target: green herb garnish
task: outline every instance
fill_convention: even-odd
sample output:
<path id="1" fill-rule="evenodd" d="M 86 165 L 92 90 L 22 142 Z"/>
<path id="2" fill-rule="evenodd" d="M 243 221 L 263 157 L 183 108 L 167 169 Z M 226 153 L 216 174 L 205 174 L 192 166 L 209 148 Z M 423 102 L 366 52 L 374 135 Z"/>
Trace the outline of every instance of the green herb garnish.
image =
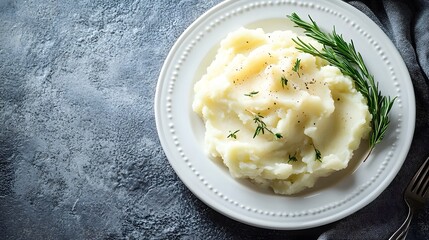
<path id="1" fill-rule="evenodd" d="M 313 145 L 315 152 L 315 160 L 320 161 L 318 162 L 322 162 L 321 152 Z"/>
<path id="2" fill-rule="evenodd" d="M 292 69 L 293 71 L 297 73 L 298 77 L 300 77 L 299 70 L 300 68 L 300 64 L 301 60 L 297 58 Z"/>
<path id="3" fill-rule="evenodd" d="M 280 139 L 284 137 L 279 133 L 275 133 L 274 135 L 276 139 Z"/>
<path id="4" fill-rule="evenodd" d="M 353 79 L 357 89 L 367 100 L 368 108 L 372 116 L 371 126 L 372 128 L 369 141 L 370 152 L 374 149 L 375 145 L 381 142 L 385 134 L 390 121 L 388 115 L 396 98 L 391 99 L 389 96 L 383 96 L 378 87 L 378 83 L 375 83 L 374 76 L 370 74 L 366 66 L 360 53 L 356 51 L 353 42 L 347 43 L 342 36 L 337 34 L 334 27 L 332 34 L 324 33 L 315 22 L 309 17 L 311 22 L 304 21 L 295 13 L 287 17 L 299 27 L 303 29 L 306 35 L 314 39 L 324 46 L 320 51 L 310 44 L 306 43 L 299 38 L 293 40 L 298 45 L 297 49 L 310 54 L 321 58 L 327 61 L 332 65 L 338 67 L 342 73 L 349 76 Z"/>
<path id="5" fill-rule="evenodd" d="M 298 161 L 296 157 L 296 152 L 293 156 L 289 155 L 289 157 L 288 164 L 290 162 L 294 162 Z"/>
<path id="6" fill-rule="evenodd" d="M 229 131 L 231 133 L 226 137 L 228 138 L 232 138 L 237 139 L 236 133 L 237 133 L 241 130 L 237 130 L 233 132 Z"/>
<path id="7" fill-rule="evenodd" d="M 283 89 L 286 85 L 287 87 L 288 81 L 288 79 L 283 75 L 281 77 L 281 81 L 282 87 Z"/>
<path id="8" fill-rule="evenodd" d="M 251 112 L 254 116 L 253 120 L 257 125 L 253 137 L 254 138 L 260 134 L 265 134 L 265 130 L 266 131 L 272 134 L 273 134 L 276 139 L 280 139 L 284 137 L 279 133 L 275 133 L 271 131 L 271 130 L 267 128 L 266 123 L 262 120 L 263 116 L 258 113 L 258 114 Z"/>
<path id="9" fill-rule="evenodd" d="M 253 136 L 253 138 L 254 138 L 261 133 L 264 134 L 265 129 L 267 129 L 265 122 L 264 122 L 260 119 L 264 117 L 259 114 L 257 114 L 253 119 L 255 124 L 256 122 L 257 126 L 257 127 Z"/>
<path id="10" fill-rule="evenodd" d="M 245 96 L 252 97 L 260 92 L 257 91 L 253 91 L 247 94 L 244 94 Z"/>

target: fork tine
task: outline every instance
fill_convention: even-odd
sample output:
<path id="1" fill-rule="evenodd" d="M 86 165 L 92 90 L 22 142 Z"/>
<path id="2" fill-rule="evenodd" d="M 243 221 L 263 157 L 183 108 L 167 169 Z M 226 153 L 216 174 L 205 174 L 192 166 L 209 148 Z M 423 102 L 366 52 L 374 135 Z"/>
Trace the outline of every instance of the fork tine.
<path id="1" fill-rule="evenodd" d="M 425 182 L 422 184 L 421 189 L 417 194 L 418 194 L 423 197 L 427 197 L 428 193 L 429 183 L 428 185 L 429 181 L 429 175 L 428 173 L 429 171 L 426 171 L 425 178 Z"/>
<path id="2" fill-rule="evenodd" d="M 428 177 L 429 169 L 429 158 L 425 160 L 425 161 L 413 178 L 412 180 L 413 184 L 410 184 L 411 189 L 409 190 L 413 192 L 414 192 L 419 195 L 423 196 L 426 193 L 427 189 L 428 181 L 429 175 Z M 424 190 L 422 195 L 422 190 Z"/>
<path id="3" fill-rule="evenodd" d="M 427 194 L 427 192 L 429 185 L 428 186 L 429 178 L 429 164 L 426 164 L 427 166 L 424 172 L 422 174 L 421 172 L 420 180 L 421 178 L 420 183 L 421 181 L 420 185 L 417 190 L 417 194 L 423 197 Z"/>

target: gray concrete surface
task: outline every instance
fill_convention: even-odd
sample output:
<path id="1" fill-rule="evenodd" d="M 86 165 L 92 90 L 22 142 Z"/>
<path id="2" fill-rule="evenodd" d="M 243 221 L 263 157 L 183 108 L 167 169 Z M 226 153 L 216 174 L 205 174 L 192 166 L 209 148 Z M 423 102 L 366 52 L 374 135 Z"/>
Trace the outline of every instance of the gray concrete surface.
<path id="1" fill-rule="evenodd" d="M 141 1 L 136 0 L 116 1 L 47 1 L 1 0 L 0 6 L 0 239 L 271 239 L 298 238 L 313 239 L 322 234 L 321 239 L 367 239 L 385 236 L 404 218 L 405 210 L 401 197 L 394 197 L 402 190 L 391 187 L 373 204 L 343 221 L 319 228 L 302 231 L 273 231 L 250 227 L 227 218 L 208 207 L 199 200 L 183 185 L 169 165 L 157 137 L 153 109 L 153 102 L 158 75 L 163 62 L 175 40 L 196 18 L 221 0 Z M 410 235 L 418 239 L 429 232 L 427 207 L 424 215 L 419 217 Z M 416 168 L 417 163 L 403 171 L 394 184 L 401 188 Z M 374 212 L 381 211 L 386 212 L 381 219 L 374 219 Z M 387 213 L 395 208 L 398 213 Z"/>

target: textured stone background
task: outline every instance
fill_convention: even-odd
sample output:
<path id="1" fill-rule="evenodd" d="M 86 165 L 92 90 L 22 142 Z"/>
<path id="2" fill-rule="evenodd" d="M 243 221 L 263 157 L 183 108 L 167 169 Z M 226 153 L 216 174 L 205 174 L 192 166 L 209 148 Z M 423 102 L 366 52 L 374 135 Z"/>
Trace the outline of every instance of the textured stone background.
<path id="1" fill-rule="evenodd" d="M 404 217 L 405 208 L 399 195 L 418 163 L 403 170 L 394 183 L 402 189 L 391 187 L 374 203 L 343 221 L 319 228 L 302 231 L 273 231 L 255 228 L 231 220 L 209 208 L 196 198 L 180 181 L 168 163 L 157 137 L 153 109 L 153 101 L 158 75 L 163 62 L 175 40 L 197 17 L 221 0 L 202 1 L 192 0 L 171 1 L 167 0 L 149 1 L 130 0 L 122 1 L 46 1 L 0 0 L 0 239 L 265 239 L 280 239 L 305 236 L 309 240 L 322 234 L 321 239 L 379 239 L 388 236 Z M 428 208 L 415 222 L 410 236 L 422 240 L 428 233 Z M 387 212 L 381 218 L 373 219 L 376 211 Z M 364 4 L 354 3 L 363 10 L 368 10 Z M 383 6 L 371 4 L 374 11 Z"/>

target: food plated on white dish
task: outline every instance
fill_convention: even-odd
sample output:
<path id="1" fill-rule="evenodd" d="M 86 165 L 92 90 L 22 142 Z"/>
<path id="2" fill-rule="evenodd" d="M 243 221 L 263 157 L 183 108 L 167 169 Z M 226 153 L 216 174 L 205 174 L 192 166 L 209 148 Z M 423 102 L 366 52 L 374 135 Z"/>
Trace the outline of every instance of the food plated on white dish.
<path id="1" fill-rule="evenodd" d="M 254 226 L 275 229 L 300 229 L 318 226 L 338 220 L 349 215 L 370 203 L 387 187 L 401 167 L 408 152 L 414 130 L 415 112 L 414 94 L 409 74 L 398 52 L 380 28 L 362 13 L 342 1 L 225 1 L 210 10 L 195 21 L 176 42 L 165 62 L 158 81 L 155 103 L 156 118 L 159 137 L 169 162 L 181 179 L 194 194 L 211 207 L 229 217 Z M 287 32 L 295 37 L 305 33 L 286 17 L 294 13 L 303 16 L 310 16 L 324 30 L 329 32 L 333 29 L 348 41 L 352 40 L 382 92 L 396 100 L 389 113 L 390 123 L 382 141 L 369 153 L 368 141 L 360 139 L 369 134 L 367 113 L 362 105 L 344 105 L 346 110 L 352 108 L 357 118 L 365 120 L 353 125 L 343 125 L 345 136 L 350 134 L 360 141 L 347 137 L 349 142 L 339 139 L 337 145 L 327 144 L 326 132 L 316 132 L 325 128 L 319 126 L 330 123 L 321 117 L 322 113 L 315 111 L 313 117 L 304 117 L 307 113 L 294 118 L 295 123 L 291 129 L 292 116 L 281 112 L 287 102 L 283 93 L 265 101 L 268 89 L 294 94 L 294 109 L 298 109 L 296 101 L 309 101 L 313 99 L 293 87 L 305 90 L 313 78 L 320 79 L 312 85 L 321 85 L 316 89 L 326 89 L 318 94 L 331 93 L 325 102 L 333 103 L 309 109 L 328 111 L 341 102 L 332 92 L 340 86 L 350 86 L 349 77 L 334 82 L 335 76 L 344 75 L 328 63 L 315 64 L 318 60 L 307 54 L 297 52 L 289 59 L 271 64 L 277 70 L 269 72 L 272 85 L 250 85 L 245 88 L 227 90 L 233 84 L 232 79 L 210 85 L 206 82 L 198 86 L 207 94 L 220 93 L 212 99 L 228 99 L 223 91 L 240 91 L 229 96 L 239 96 L 242 105 L 236 118 L 242 120 L 242 125 L 224 124 L 221 132 L 212 130 L 215 141 L 206 141 L 207 119 L 202 118 L 204 106 L 207 114 L 216 112 L 222 115 L 231 110 L 219 113 L 214 106 L 197 100 L 199 92 L 193 88 L 209 73 L 207 68 L 213 63 L 223 40 L 236 31 L 251 31 L 242 35 L 263 34 L 265 38 L 278 36 L 274 33 Z M 242 154 L 252 148 L 232 148 L 241 139 L 256 143 L 258 151 L 266 149 L 276 156 L 283 155 L 283 164 L 273 163 L 260 165 L 249 162 L 251 154 Z M 291 188 L 296 179 L 288 179 L 293 173 L 291 166 L 305 174 L 319 169 L 325 175 L 322 165 L 331 162 L 329 155 L 337 156 L 330 168 L 336 171 L 328 176 L 305 181 L 295 189 Z M 272 183 L 284 176 L 287 187 L 276 188 Z M 267 104 L 273 104 L 276 97 L 283 98 L 282 105 L 268 109 Z M 303 142 L 295 142 L 292 150 L 278 143 L 291 142 L 300 138 Z M 237 175 L 231 174 L 231 167 L 240 165 L 248 171 L 236 171 Z M 346 163 L 338 160 L 341 154 L 350 156 Z M 217 77 L 228 71 L 221 67 L 216 73 Z M 229 166 L 222 163 L 228 156 L 233 164 Z M 328 145 L 336 147 L 337 154 L 333 154 Z M 305 128 L 298 133 L 293 130 L 299 126 Z M 252 156 L 264 159 L 266 154 Z M 358 102 L 365 102 L 355 94 L 352 98 L 359 98 Z M 323 84 L 336 86 L 323 88 Z M 224 106 L 235 104 L 223 102 Z M 272 186 L 265 189 L 259 185 Z M 293 71 L 299 59 L 298 68 Z M 245 178 L 237 178 L 244 173 Z M 267 117 L 275 113 L 276 117 Z M 307 66 L 312 71 L 306 72 Z M 227 141 L 222 144 L 219 139 Z"/>

